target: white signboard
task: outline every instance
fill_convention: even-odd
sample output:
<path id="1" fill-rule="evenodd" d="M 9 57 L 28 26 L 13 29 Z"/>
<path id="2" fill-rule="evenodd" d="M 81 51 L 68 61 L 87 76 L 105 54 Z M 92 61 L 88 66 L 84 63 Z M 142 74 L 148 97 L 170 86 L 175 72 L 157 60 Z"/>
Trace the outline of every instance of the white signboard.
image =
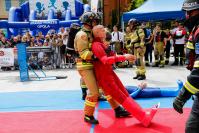
<path id="1" fill-rule="evenodd" d="M 32 10 L 36 10 L 39 15 L 43 13 L 46 15 L 47 15 L 49 10 L 52 9 L 56 12 L 55 13 L 58 11 L 61 11 L 64 16 L 66 10 L 69 9 L 72 11 L 72 15 L 76 16 L 75 15 L 75 0 L 29 0 L 29 3 L 30 11 Z"/>
<path id="2" fill-rule="evenodd" d="M 0 48 L 0 66 L 14 66 L 14 52 L 13 48 Z"/>

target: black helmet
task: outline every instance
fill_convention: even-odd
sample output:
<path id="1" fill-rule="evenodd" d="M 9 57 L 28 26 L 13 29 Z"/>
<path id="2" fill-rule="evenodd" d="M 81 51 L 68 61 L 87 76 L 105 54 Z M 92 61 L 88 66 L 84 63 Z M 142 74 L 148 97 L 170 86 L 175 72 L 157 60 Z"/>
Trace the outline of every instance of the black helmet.
<path id="1" fill-rule="evenodd" d="M 72 23 L 70 26 L 70 30 L 71 28 L 74 29 L 78 29 L 78 30 L 82 27 L 77 23 Z"/>
<path id="2" fill-rule="evenodd" d="M 99 23 L 100 25 L 102 18 L 102 13 L 100 12 L 96 12 L 96 16 L 95 19 L 98 25 Z"/>
<path id="3" fill-rule="evenodd" d="M 101 18 L 100 18 L 99 14 L 89 11 L 84 13 L 83 14 L 80 18 L 81 22 L 84 24 L 86 24 L 92 26 L 92 22 L 95 21 L 98 23 L 99 22 Z"/>
<path id="4" fill-rule="evenodd" d="M 129 20 L 128 23 L 129 27 L 130 25 L 135 26 L 136 26 L 140 25 L 139 21 L 137 19 L 133 18 Z"/>
<path id="5" fill-rule="evenodd" d="M 185 0 L 182 7 L 182 10 L 189 11 L 199 9 L 199 0 Z"/>

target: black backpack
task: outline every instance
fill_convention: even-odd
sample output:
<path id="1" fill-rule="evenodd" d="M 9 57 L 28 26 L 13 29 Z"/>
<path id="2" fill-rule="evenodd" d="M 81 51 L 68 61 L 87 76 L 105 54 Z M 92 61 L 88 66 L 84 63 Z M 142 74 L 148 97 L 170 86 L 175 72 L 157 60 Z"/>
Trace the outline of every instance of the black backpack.
<path id="1" fill-rule="evenodd" d="M 81 28 L 79 24 L 75 23 L 73 23 L 72 25 L 71 23 L 69 34 L 67 45 L 67 49 L 66 47 L 67 51 L 66 49 L 67 53 L 71 54 L 74 53 L 75 53 L 74 46 L 74 40 L 76 35 L 78 31 L 80 31 Z"/>

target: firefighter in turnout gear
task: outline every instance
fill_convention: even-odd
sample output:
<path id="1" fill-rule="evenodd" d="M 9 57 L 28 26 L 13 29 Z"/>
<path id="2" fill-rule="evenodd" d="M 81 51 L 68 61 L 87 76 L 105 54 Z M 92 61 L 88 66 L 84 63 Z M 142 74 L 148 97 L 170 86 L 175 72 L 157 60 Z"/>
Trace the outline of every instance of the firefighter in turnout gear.
<path id="1" fill-rule="evenodd" d="M 75 50 L 79 55 L 79 56 L 76 60 L 76 66 L 79 73 L 82 79 L 81 82 L 83 85 L 82 84 L 82 88 L 88 88 L 89 92 L 86 96 L 84 110 L 84 121 L 92 124 L 99 124 L 98 120 L 94 118 L 94 115 L 95 107 L 98 101 L 99 93 L 99 88 L 97 85 L 97 81 L 96 81 L 93 69 L 93 58 L 94 60 L 93 54 L 91 50 L 92 38 L 91 31 L 93 26 L 97 25 L 100 21 L 101 18 L 100 18 L 99 14 L 92 12 L 88 11 L 90 12 L 85 12 L 81 17 L 80 19 L 83 24 L 82 29 L 76 34 L 74 42 L 74 46 Z M 118 117 L 129 116 L 130 114 L 126 111 L 118 104 L 113 102 L 111 106 L 114 106 L 116 115 Z M 111 98 L 109 96 L 108 100 L 109 102 Z"/>
<path id="2" fill-rule="evenodd" d="M 128 25 L 126 28 L 126 32 L 124 36 L 124 46 L 126 50 L 127 48 L 127 53 L 129 54 L 133 54 L 134 50 L 132 46 L 131 48 L 131 37 L 132 33 L 130 28 Z M 129 62 L 129 64 L 127 65 L 132 66 L 134 62 Z"/>
<path id="3" fill-rule="evenodd" d="M 128 23 L 128 24 L 130 27 L 132 32 L 131 39 L 131 45 L 130 43 L 129 48 L 132 47 L 134 48 L 134 54 L 136 57 L 136 63 L 135 61 L 136 67 L 136 77 L 135 75 L 134 79 L 142 80 L 146 79 L 145 73 L 146 73 L 145 65 L 144 61 L 144 57 L 146 49 L 145 44 L 145 37 L 144 30 L 140 28 L 139 27 L 139 22 L 135 19 L 130 19 Z"/>
<path id="4" fill-rule="evenodd" d="M 176 111 L 180 113 L 183 113 L 183 107 L 187 100 L 189 100 L 192 95 L 194 95 L 194 101 L 190 115 L 186 123 L 186 126 L 185 133 L 198 133 L 199 129 L 199 1 L 197 0 L 186 0 L 183 4 L 183 5 L 182 9 L 186 11 L 186 20 L 185 25 L 189 28 L 191 33 L 190 34 L 189 40 L 187 46 L 186 53 L 186 57 L 187 61 L 186 62 L 188 65 L 188 69 L 192 69 L 191 73 L 190 74 L 187 78 L 187 80 L 181 90 L 179 94 L 175 99 L 173 103 L 173 106 Z M 195 54 L 194 60 L 196 60 L 192 64 L 193 60 L 193 56 Z M 190 61 L 190 55 L 192 59 Z M 193 64 L 193 66 L 189 66 L 192 65 Z"/>
<path id="5" fill-rule="evenodd" d="M 161 28 L 160 24 L 157 24 L 153 34 L 155 44 L 154 45 L 155 62 L 156 63 L 152 66 L 155 67 L 159 67 L 157 66 L 161 67 L 164 67 L 165 63 L 164 56 L 164 47 L 166 39 L 166 34 L 165 32 L 161 30 Z"/>

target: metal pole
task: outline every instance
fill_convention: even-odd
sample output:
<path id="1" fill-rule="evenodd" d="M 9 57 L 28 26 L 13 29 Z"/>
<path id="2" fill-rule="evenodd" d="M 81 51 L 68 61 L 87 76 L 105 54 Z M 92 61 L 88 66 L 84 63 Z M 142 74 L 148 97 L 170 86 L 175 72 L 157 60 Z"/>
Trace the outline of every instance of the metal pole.
<path id="1" fill-rule="evenodd" d="M 119 25 L 121 21 L 120 20 L 120 0 L 119 1 Z"/>
<path id="2" fill-rule="evenodd" d="M 104 0 L 102 0 L 102 12 L 103 22 L 102 22 L 104 26 L 105 24 L 105 19 L 104 16 L 105 18 L 104 12 L 105 14 L 104 9 Z"/>

